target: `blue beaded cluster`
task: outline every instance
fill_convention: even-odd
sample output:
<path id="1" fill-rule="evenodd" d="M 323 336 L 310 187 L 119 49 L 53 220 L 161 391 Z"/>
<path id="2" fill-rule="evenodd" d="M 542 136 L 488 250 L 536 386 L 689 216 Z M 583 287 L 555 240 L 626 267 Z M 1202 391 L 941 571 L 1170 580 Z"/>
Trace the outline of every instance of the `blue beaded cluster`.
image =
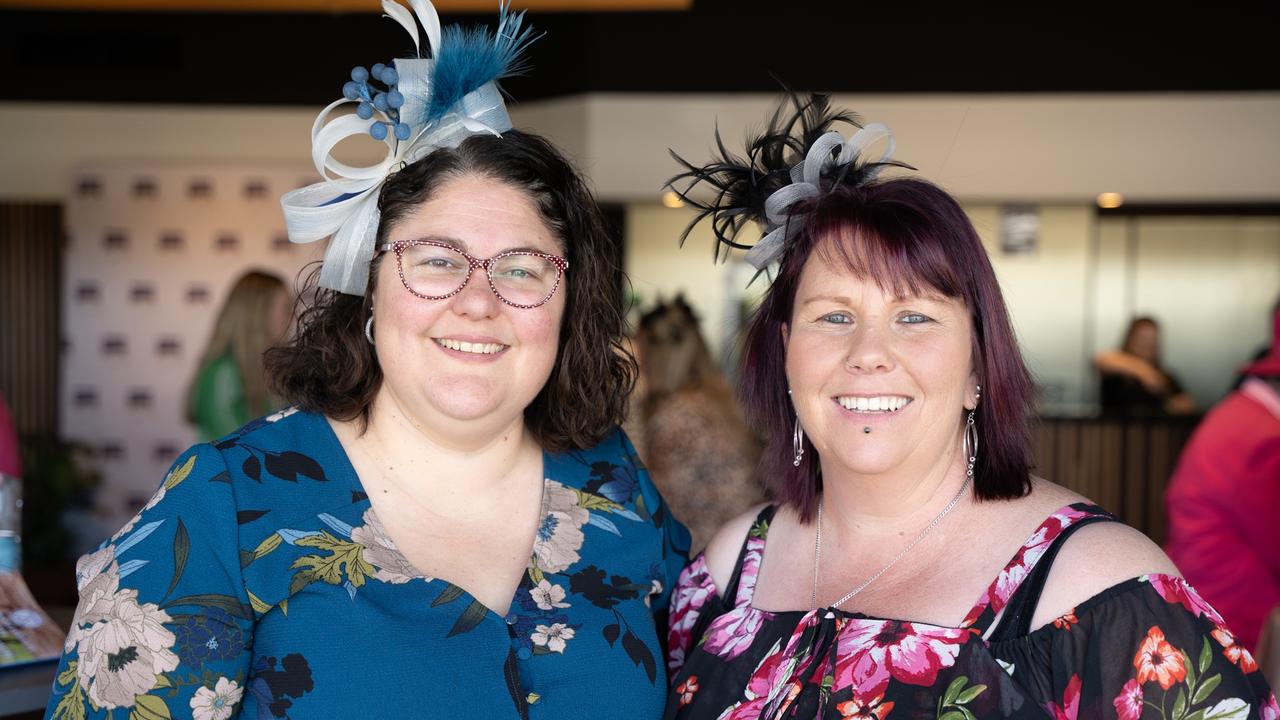
<path id="1" fill-rule="evenodd" d="M 399 111 L 405 101 L 404 96 L 396 88 L 399 78 L 397 71 L 392 66 L 377 62 L 370 70 L 358 65 L 351 72 L 351 80 L 343 85 L 343 96 L 349 100 L 359 100 L 356 110 L 357 117 L 367 120 L 373 118 L 375 109 L 390 120 L 373 120 L 368 133 L 376 140 L 385 140 L 389 132 L 393 133 L 395 138 L 402 141 L 409 139 L 411 132 L 409 125 L 401 121 Z M 382 83 L 387 89 L 381 90 L 370 85 L 370 77 Z"/>

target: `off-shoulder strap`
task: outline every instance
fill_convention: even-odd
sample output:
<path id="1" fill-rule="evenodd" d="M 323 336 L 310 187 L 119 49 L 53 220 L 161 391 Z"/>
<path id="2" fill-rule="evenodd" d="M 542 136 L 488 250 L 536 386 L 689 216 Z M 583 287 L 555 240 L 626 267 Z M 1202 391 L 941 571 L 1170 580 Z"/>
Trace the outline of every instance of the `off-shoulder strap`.
<path id="1" fill-rule="evenodd" d="M 754 571 L 758 572 L 760 560 L 762 556 L 769 525 L 776 513 L 777 507 L 771 504 L 762 509 L 756 518 L 743 541 L 731 578 L 723 594 L 723 598 L 728 601 L 731 597 L 733 606 L 737 607 L 751 602 L 755 587 L 754 580 L 745 584 L 742 583 L 742 573 L 749 560 L 753 560 L 752 564 Z M 752 536 L 757 527 L 763 528 L 756 538 Z"/>
<path id="2" fill-rule="evenodd" d="M 1094 522 L 1119 521 L 1115 517 L 1098 506 L 1086 503 L 1078 503 L 1065 506 L 1049 515 L 1027 539 L 973 607 L 965 620 L 965 625 L 976 629 L 980 635 L 985 633 L 1002 610 L 1006 611 L 1001 621 L 999 632 L 1008 631 L 1010 618 L 1017 617 L 1019 624 L 1029 622 L 1055 556 L 1066 539 L 1079 528 Z M 1016 594 L 1019 605 L 1015 608 L 1011 603 Z"/>

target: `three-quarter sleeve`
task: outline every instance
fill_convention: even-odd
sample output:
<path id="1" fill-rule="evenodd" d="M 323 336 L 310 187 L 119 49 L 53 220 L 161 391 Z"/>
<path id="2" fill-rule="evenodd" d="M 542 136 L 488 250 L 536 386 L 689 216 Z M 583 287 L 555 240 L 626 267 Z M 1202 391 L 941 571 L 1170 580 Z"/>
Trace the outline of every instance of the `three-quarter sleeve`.
<path id="1" fill-rule="evenodd" d="M 1019 664 L 1042 665 L 1046 671 L 1022 678 L 1047 696 L 1046 710 L 1056 718 L 1104 717 L 1131 720 L 1151 718 L 1193 720 L 1261 718 L 1271 720 L 1280 717 L 1275 698 L 1254 660 L 1211 607 L 1181 578 L 1165 575 L 1151 575 L 1123 583 L 1056 620 L 1052 625 L 1011 644 L 1001 664 L 1016 671 Z M 1036 664 L 1034 655 L 1046 662 Z"/>
<path id="2" fill-rule="evenodd" d="M 222 456 L 210 445 L 199 445 L 179 458 L 144 509 L 96 551 L 80 559 L 76 573 L 80 599 L 64 648 L 46 717 L 51 719 L 130 717 L 147 719 L 190 717 L 200 720 L 233 718 L 245 693 L 255 612 L 241 577 L 234 492 Z"/>

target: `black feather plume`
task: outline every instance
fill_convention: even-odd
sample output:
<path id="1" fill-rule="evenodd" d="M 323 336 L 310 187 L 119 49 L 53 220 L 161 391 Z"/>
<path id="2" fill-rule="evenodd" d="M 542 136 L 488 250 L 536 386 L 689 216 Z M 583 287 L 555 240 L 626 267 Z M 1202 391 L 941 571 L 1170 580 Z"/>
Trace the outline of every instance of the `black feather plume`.
<path id="1" fill-rule="evenodd" d="M 765 202 L 774 192 L 791 183 L 791 168 L 804 161 L 807 150 L 819 137 L 842 126 L 862 128 L 861 120 L 853 113 L 833 108 L 828 95 L 811 93 L 802 95 L 787 90 L 784 101 L 774 110 L 763 133 L 747 138 L 745 159 L 728 151 L 717 126 L 715 133 L 716 153 L 706 165 L 695 165 L 671 150 L 671 155 L 683 170 L 665 184 L 698 213 L 679 238 L 681 247 L 695 226 L 709 218 L 717 241 L 714 247 L 715 260 L 720 261 L 721 253 L 733 248 L 746 250 L 752 247 L 736 240 L 742 228 L 751 221 L 767 226 Z M 855 185 L 865 181 L 871 169 L 887 165 L 910 167 L 895 161 L 884 163 L 853 162 L 824 169 L 822 191 L 826 192 L 836 185 Z M 711 197 L 706 199 L 705 189 L 710 189 Z"/>

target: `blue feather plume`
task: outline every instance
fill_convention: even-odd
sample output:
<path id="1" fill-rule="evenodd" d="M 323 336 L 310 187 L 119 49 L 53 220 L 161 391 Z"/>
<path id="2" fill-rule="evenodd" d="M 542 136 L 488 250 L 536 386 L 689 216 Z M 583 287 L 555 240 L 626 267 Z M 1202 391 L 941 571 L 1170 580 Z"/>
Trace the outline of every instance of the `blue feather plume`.
<path id="1" fill-rule="evenodd" d="M 443 28 L 439 50 L 434 53 L 435 62 L 431 85 L 431 96 L 424 121 L 429 123 L 443 116 L 466 95 L 486 84 L 523 73 L 528 67 L 527 61 L 520 56 L 541 34 L 535 35 L 532 27 L 523 26 L 524 12 L 510 13 L 508 0 L 501 0 L 497 38 L 492 37 L 487 29 L 482 27 L 464 28 L 454 25 Z"/>

